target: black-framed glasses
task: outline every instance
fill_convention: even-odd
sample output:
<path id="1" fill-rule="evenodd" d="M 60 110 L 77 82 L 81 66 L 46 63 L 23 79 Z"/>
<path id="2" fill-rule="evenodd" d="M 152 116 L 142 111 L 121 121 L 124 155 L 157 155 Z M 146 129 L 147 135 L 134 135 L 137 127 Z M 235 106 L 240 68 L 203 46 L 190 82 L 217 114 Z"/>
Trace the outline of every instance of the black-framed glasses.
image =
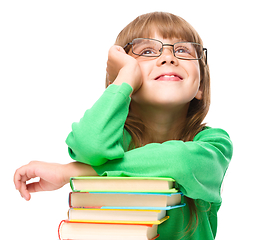
<path id="1" fill-rule="evenodd" d="M 132 40 L 132 42 L 128 43 L 124 46 L 124 50 L 127 50 L 127 47 L 132 46 L 132 53 L 139 56 L 148 57 L 159 57 L 163 52 L 163 48 L 164 46 L 168 46 L 173 47 L 173 53 L 175 57 L 179 59 L 190 60 L 198 60 L 202 59 L 204 55 L 204 51 L 205 51 L 206 63 L 207 65 L 207 49 L 202 46 L 201 44 L 193 42 L 179 42 L 172 44 L 165 44 L 160 41 L 160 40 L 148 38 L 137 38 Z"/>

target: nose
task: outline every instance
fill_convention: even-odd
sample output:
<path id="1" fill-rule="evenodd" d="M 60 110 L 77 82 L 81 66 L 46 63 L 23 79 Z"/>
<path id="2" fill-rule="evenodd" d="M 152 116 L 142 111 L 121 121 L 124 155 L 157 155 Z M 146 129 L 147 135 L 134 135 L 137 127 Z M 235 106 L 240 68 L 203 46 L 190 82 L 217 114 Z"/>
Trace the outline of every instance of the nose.
<path id="1" fill-rule="evenodd" d="M 174 55 L 173 51 L 173 47 L 169 46 L 163 48 L 163 51 L 161 55 L 158 59 L 157 64 L 160 65 L 171 64 L 178 65 L 178 60 Z"/>

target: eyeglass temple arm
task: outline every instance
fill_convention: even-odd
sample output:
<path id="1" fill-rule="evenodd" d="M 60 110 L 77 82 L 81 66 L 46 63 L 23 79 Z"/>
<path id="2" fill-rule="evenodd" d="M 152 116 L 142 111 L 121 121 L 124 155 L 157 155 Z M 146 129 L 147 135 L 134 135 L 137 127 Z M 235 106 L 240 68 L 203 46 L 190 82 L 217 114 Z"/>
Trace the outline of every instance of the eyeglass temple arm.
<path id="1" fill-rule="evenodd" d="M 203 48 L 203 51 L 205 51 L 205 57 L 206 55 L 205 63 L 207 66 L 207 48 Z"/>
<path id="2" fill-rule="evenodd" d="M 123 48 L 125 50 L 130 44 L 131 46 L 131 43 L 127 43 Z"/>

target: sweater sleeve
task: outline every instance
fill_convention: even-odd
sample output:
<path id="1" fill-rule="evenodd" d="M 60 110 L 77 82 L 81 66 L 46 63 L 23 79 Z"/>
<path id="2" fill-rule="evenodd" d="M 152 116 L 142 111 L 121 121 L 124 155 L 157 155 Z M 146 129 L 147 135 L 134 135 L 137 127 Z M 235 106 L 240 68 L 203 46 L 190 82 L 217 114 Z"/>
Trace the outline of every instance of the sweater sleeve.
<path id="1" fill-rule="evenodd" d="M 113 85 L 113 84 L 109 86 L 95 104 L 89 109 L 85 113 L 82 119 L 77 123 L 72 123 L 72 130 L 66 140 L 71 158 L 80 162 L 94 166 L 99 166 L 110 160 L 121 158 L 124 156 L 124 145 L 125 145 L 123 136 L 124 128 L 124 123 L 127 117 L 130 102 L 130 98 L 129 96 L 132 91 L 132 87 L 124 82 L 121 86 Z"/>
<path id="2" fill-rule="evenodd" d="M 222 182 L 232 156 L 233 147 L 229 136 L 224 130 L 220 129 L 207 128 L 195 136 L 194 140 L 189 142 L 178 141 L 174 140 L 165 142 L 161 144 L 157 143 L 148 144 L 142 147 L 125 152 L 123 157 L 114 161 L 111 161 L 101 166 L 94 168 L 99 175 L 116 176 L 141 176 L 170 177 L 175 179 L 178 184 L 181 191 L 187 196 L 194 199 L 201 199 L 205 201 L 220 203 L 221 201 L 220 191 Z"/>
<path id="3" fill-rule="evenodd" d="M 86 111 L 82 119 L 77 123 L 73 123 L 72 127 L 72 131 L 67 137 L 66 142 L 69 148 L 69 154 L 73 159 L 83 163 L 92 165 L 99 175 L 108 176 L 130 176 L 169 177 L 174 178 L 179 185 L 181 191 L 187 196 L 194 199 L 201 199 L 210 202 L 221 202 L 220 190 L 223 179 L 231 158 L 233 149 L 231 140 L 228 135 L 224 130 L 220 129 L 207 128 L 196 135 L 193 141 L 187 142 L 173 140 L 162 143 L 151 143 L 139 148 L 127 151 L 127 148 L 130 141 L 129 134 L 124 129 L 124 124 L 127 117 L 132 89 L 130 85 L 124 83 L 120 86 L 110 85 L 92 108 Z"/>

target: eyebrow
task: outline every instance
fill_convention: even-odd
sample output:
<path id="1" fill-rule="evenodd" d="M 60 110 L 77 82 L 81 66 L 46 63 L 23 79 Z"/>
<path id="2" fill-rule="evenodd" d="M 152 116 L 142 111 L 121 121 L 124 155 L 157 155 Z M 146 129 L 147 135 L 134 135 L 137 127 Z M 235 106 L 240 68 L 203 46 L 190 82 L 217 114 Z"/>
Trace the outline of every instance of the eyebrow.
<path id="1" fill-rule="evenodd" d="M 173 41 L 172 45 L 173 44 L 180 42 L 189 42 L 189 41 L 181 39 L 175 39 L 177 40 Z"/>

